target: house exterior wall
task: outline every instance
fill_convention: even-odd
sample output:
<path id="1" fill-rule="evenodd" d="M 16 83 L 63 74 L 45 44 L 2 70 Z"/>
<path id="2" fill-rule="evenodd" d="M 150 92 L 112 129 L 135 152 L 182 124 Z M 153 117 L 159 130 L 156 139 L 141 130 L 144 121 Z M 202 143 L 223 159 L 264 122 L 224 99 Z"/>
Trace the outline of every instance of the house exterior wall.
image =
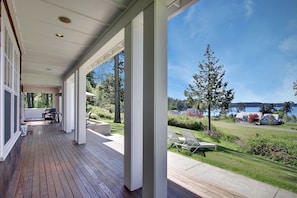
<path id="1" fill-rule="evenodd" d="M 11 179 L 15 169 L 16 169 L 17 163 L 19 161 L 20 157 L 21 147 L 22 139 L 18 139 L 14 146 L 6 158 L 5 161 L 1 161 L 0 164 L 0 197 L 5 197 L 6 192 L 9 186 L 9 182 Z"/>
<path id="2" fill-rule="evenodd" d="M 0 84 L 0 111 L 1 115 L 0 122 L 0 161 L 3 161 L 9 153 L 13 146 L 17 140 L 20 134 L 20 68 L 20 52 L 18 48 L 16 40 L 14 36 L 10 22 L 3 3 L 1 5 L 1 64 L 0 73 L 1 77 Z"/>
<path id="3" fill-rule="evenodd" d="M 1 37 L 0 44 L 1 48 L 0 55 L 0 197 L 4 197 L 8 187 L 10 179 L 11 179 L 20 156 L 21 145 L 20 134 L 20 101 L 21 97 L 20 90 L 20 52 L 7 12 L 5 4 L 2 0 L 0 5 L 1 11 L 1 31 L 0 33 Z"/>

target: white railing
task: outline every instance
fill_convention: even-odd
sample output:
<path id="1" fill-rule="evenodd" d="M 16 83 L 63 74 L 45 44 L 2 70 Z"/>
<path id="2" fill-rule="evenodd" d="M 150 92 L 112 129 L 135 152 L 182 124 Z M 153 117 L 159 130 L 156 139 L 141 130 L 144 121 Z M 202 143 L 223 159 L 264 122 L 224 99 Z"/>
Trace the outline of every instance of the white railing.
<path id="1" fill-rule="evenodd" d="M 24 120 L 38 120 L 43 119 L 42 114 L 43 113 L 45 112 L 46 108 L 24 108 Z"/>

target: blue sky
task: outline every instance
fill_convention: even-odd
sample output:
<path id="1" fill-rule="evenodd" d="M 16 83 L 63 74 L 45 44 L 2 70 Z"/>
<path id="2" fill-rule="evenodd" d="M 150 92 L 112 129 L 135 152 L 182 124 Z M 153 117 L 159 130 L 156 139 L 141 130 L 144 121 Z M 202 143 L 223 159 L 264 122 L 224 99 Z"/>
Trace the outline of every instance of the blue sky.
<path id="1" fill-rule="evenodd" d="M 193 83 L 193 74 L 198 73 L 198 63 L 204 59 L 204 54 L 207 44 L 210 44 L 215 53 L 216 57 L 220 59 L 219 64 L 224 65 L 225 74 L 224 81 L 228 82 L 228 89 L 233 88 L 235 92 L 235 97 L 233 102 L 268 102 L 266 103 L 292 101 L 297 104 L 297 96 L 294 97 L 293 82 L 297 80 L 297 0 L 230 0 L 226 1 L 218 0 L 200 0 L 200 1 L 169 21 L 168 24 L 168 96 L 180 99 L 185 99 L 184 92 L 188 85 Z"/>

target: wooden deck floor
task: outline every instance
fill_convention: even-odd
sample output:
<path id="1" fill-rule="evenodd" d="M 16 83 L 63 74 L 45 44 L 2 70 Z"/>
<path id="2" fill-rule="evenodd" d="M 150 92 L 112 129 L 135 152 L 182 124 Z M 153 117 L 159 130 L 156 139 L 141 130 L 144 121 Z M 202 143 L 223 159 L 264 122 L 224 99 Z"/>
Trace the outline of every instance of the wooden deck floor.
<path id="1" fill-rule="evenodd" d="M 124 187 L 123 155 L 108 147 L 102 143 L 110 141 L 87 131 L 87 145 L 77 145 L 72 142 L 74 133 L 66 134 L 62 132 L 57 124 L 50 125 L 38 125 L 29 127 L 29 134 L 22 139 L 22 146 L 21 157 L 14 175 L 10 183 L 7 193 L 7 198 L 16 197 L 76 197 L 141 197 L 141 189 L 133 192 L 131 192 Z M 200 197 L 174 183 L 168 180 L 168 197 Z"/>

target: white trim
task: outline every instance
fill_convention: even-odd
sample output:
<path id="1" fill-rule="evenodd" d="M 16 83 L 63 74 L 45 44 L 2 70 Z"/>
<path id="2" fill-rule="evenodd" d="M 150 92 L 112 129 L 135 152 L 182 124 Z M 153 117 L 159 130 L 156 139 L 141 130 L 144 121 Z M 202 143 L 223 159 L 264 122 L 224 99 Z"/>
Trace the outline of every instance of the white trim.
<path id="1" fill-rule="evenodd" d="M 1 78 L 0 83 L 0 139 L 0 161 L 5 160 L 14 146 L 21 134 L 20 127 L 20 94 L 19 90 L 20 82 L 19 75 L 20 77 L 20 61 L 14 58 L 20 58 L 20 52 L 14 35 L 12 29 L 7 12 L 3 3 L 1 2 L 1 17 L 1 52 L 0 57 L 1 61 L 0 74 Z M 11 41 L 11 48 L 12 46 L 11 55 L 11 65 L 12 63 L 10 82 L 11 80 L 11 85 L 8 86 L 4 84 L 4 67 L 5 55 L 4 51 L 5 47 L 5 33 L 6 29 Z M 11 95 L 11 121 L 10 126 L 11 124 L 10 139 L 4 144 L 5 139 L 4 120 L 5 111 L 4 104 L 4 91 L 8 91 Z M 17 104 L 15 107 L 15 97 L 16 96 Z M 17 81 L 15 85 L 15 80 Z M 16 124 L 16 128 L 14 127 Z M 15 118 L 16 116 L 16 122 Z"/>
<path id="2" fill-rule="evenodd" d="M 2 36 L 2 32 L 3 28 L 2 27 L 4 23 L 4 14 L 2 14 L 5 7 L 2 1 L 0 6 L 1 6 L 2 9 L 1 10 L 1 29 L 0 33 L 1 37 L 0 54 L 0 159 L 2 162 L 2 158 L 4 147 L 4 125 L 3 123 L 4 111 L 2 110 L 4 106 L 3 104 L 4 98 L 4 87 L 3 89 L 4 84 L 3 79 L 4 81 L 4 71 L 2 53 L 3 55 L 3 47 L 2 43 L 4 42 L 4 37 Z"/>
<path id="3" fill-rule="evenodd" d="M 0 156 L 0 161 L 5 161 L 6 158 L 14 146 L 20 136 L 21 132 L 22 131 L 17 131 L 14 136 L 10 138 L 10 139 L 4 147 L 4 149 Z"/>

